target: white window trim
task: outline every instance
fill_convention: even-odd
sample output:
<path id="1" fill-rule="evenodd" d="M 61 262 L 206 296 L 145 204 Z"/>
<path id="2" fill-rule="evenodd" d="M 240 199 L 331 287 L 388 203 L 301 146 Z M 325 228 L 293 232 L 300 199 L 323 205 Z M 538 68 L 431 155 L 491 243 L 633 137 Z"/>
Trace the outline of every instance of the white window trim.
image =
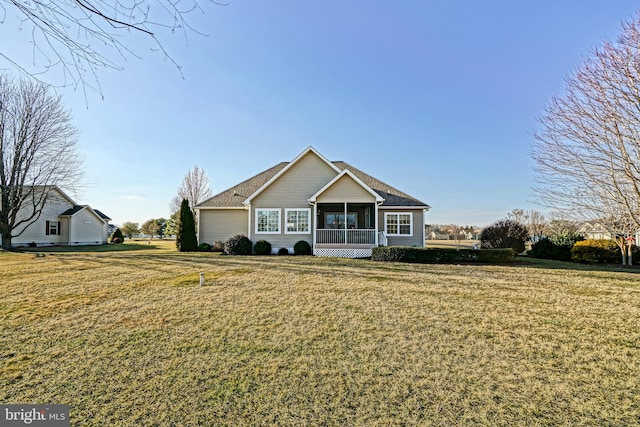
<path id="1" fill-rule="evenodd" d="M 307 235 L 311 234 L 311 208 L 285 208 L 284 223 L 285 223 L 284 228 L 284 234 L 303 234 Z M 308 217 L 308 231 L 288 231 L 288 213 L 292 211 L 297 211 L 295 212 L 303 211 L 307 213 Z"/>
<path id="2" fill-rule="evenodd" d="M 385 232 L 387 236 L 409 237 L 413 237 L 413 212 L 384 212 L 384 226 Z M 409 225 L 410 227 L 410 234 L 390 233 L 388 230 L 388 223 L 387 216 L 396 216 L 397 220 L 398 232 L 400 231 L 400 225 L 399 216 L 402 215 L 409 215 L 410 221 Z"/>
<path id="3" fill-rule="evenodd" d="M 281 208 L 255 208 L 255 234 L 281 234 L 282 222 Z M 261 212 L 278 212 L 278 231 L 259 231 L 259 224 L 258 217 Z"/>

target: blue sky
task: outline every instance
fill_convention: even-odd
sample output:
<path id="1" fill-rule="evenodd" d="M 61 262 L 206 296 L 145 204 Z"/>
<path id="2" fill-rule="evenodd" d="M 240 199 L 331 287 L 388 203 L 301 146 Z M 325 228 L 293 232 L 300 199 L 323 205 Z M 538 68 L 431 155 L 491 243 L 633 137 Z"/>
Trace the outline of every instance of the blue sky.
<path id="1" fill-rule="evenodd" d="M 122 71 L 104 70 L 98 72 L 104 97 L 71 89 L 59 90 L 80 132 L 80 148 L 86 163 L 86 188 L 74 198 L 108 214 L 116 224 L 169 216 L 169 204 L 187 171 L 197 164 L 206 171 L 215 194 L 282 161 L 290 161 L 310 144 L 331 160 L 343 160 L 433 206 L 426 220 L 434 224 L 487 225 L 516 208 L 545 210 L 534 203 L 530 194 L 535 181 L 528 151 L 536 121 L 549 98 L 563 91 L 563 77 L 576 67 L 589 50 L 620 32 L 621 22 L 636 15 L 636 1 L 550 1 L 524 2 L 502 1 L 477 2 L 467 1 L 308 1 L 246 2 L 231 0 L 227 7 L 205 7 L 205 16 L 192 15 L 192 24 L 207 35 L 160 35 L 165 48 L 182 68 L 183 76 L 141 37 L 133 35 L 128 44 L 141 58 L 128 58 Z M 7 24 L 1 25 L 0 39 L 13 41 L 1 49 L 19 56 L 29 49 L 27 33 Z"/>

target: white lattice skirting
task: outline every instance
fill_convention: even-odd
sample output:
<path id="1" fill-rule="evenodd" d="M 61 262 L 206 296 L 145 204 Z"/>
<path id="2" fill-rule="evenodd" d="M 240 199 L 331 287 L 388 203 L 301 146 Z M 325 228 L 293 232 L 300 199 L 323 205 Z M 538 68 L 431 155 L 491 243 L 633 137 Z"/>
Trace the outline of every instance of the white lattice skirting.
<path id="1" fill-rule="evenodd" d="M 325 257 L 350 258 L 366 258 L 372 256 L 372 248 L 365 249 L 347 248 L 314 248 L 314 256 Z"/>

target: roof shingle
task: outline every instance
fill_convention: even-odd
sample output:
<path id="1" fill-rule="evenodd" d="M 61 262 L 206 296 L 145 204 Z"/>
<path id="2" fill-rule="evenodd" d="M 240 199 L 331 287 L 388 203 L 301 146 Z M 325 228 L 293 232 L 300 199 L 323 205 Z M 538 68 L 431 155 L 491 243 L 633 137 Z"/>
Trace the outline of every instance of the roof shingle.
<path id="1" fill-rule="evenodd" d="M 244 207 L 243 203 L 249 196 L 253 194 L 285 167 L 290 163 L 288 162 L 281 162 L 273 167 L 262 172 L 198 204 L 195 208 L 225 208 Z M 341 171 L 347 169 L 360 179 L 364 183 L 386 200 L 381 206 L 424 207 L 429 208 L 427 204 L 389 185 L 342 161 L 334 161 L 333 164 L 338 167 Z"/>

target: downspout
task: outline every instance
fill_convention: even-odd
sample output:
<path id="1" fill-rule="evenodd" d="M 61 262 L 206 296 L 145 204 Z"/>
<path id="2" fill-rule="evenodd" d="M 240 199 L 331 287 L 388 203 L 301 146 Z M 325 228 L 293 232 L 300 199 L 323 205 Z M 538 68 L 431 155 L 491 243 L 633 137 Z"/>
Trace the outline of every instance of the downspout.
<path id="1" fill-rule="evenodd" d="M 248 231 L 247 236 L 250 240 L 251 238 L 251 232 L 252 216 L 251 207 L 250 203 L 244 203 L 245 208 L 248 209 Z"/>

